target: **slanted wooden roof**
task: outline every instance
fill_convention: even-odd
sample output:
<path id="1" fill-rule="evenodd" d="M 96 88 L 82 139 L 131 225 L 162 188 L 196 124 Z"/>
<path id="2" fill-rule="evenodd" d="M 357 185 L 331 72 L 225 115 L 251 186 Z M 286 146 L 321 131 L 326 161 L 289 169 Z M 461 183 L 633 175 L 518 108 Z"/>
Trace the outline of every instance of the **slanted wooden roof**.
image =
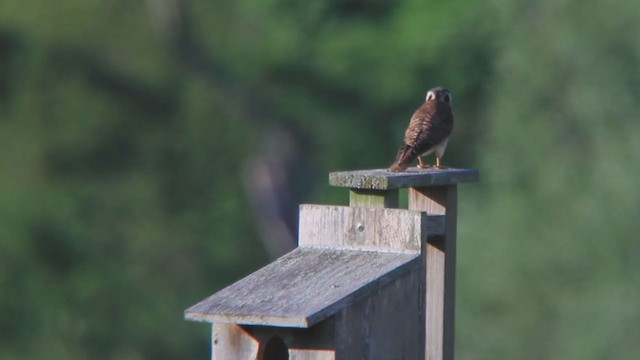
<path id="1" fill-rule="evenodd" d="M 329 317 L 410 271 L 420 264 L 419 253 L 403 253 L 300 247 L 285 255 L 274 262 L 233 284 L 186 310 L 185 317 L 189 320 L 257 325 L 292 327 L 309 327 Z"/>
<path id="2" fill-rule="evenodd" d="M 413 167 L 404 172 L 391 172 L 385 169 L 361 170 L 330 173 L 329 178 L 330 185 L 340 187 L 344 187 L 358 189 L 387 190 L 412 187 L 419 187 L 449 185 L 465 182 L 478 182 L 479 174 L 477 170 L 469 169 L 457 169 L 453 168 L 441 169 L 421 169 Z"/>

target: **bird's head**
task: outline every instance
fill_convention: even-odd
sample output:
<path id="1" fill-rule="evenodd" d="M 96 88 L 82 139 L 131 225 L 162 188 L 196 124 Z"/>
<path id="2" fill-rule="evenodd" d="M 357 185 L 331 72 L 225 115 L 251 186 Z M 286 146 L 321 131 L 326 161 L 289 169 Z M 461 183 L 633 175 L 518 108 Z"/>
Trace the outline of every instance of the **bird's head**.
<path id="1" fill-rule="evenodd" d="M 427 94 L 426 99 L 427 102 L 432 101 L 436 101 L 443 102 L 447 104 L 451 105 L 452 101 L 452 96 L 449 90 L 445 88 L 441 87 L 435 87 L 437 88 L 430 89 Z"/>

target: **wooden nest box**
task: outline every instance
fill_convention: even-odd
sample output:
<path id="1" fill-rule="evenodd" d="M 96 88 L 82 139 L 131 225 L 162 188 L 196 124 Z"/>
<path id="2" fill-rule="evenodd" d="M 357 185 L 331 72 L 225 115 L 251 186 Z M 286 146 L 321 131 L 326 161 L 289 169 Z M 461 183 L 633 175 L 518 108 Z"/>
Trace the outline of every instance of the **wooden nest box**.
<path id="1" fill-rule="evenodd" d="M 186 319 L 213 323 L 212 358 L 216 360 L 267 360 L 296 359 L 302 360 L 357 359 L 453 359 L 457 183 L 478 181 L 478 171 L 462 169 L 421 170 L 413 168 L 403 173 L 392 173 L 385 170 L 369 170 L 331 173 L 330 185 L 350 188 L 350 206 L 300 205 L 299 247 L 270 264 L 187 309 L 185 315 Z M 400 188 L 408 188 L 408 209 L 398 209 Z"/>

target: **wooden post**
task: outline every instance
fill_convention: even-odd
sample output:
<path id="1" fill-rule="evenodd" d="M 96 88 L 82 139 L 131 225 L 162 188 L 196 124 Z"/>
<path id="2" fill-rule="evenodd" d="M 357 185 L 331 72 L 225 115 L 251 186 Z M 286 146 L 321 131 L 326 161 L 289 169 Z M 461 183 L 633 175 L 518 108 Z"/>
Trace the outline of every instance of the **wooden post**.
<path id="1" fill-rule="evenodd" d="M 424 247 L 425 271 L 426 281 L 425 308 L 427 320 L 425 341 L 427 352 L 427 359 L 453 359 L 454 347 L 455 287 L 456 255 L 457 201 L 457 185 L 452 185 L 442 186 L 413 188 L 409 188 L 409 209 L 426 211 L 430 215 L 445 215 L 445 236 L 435 236 L 429 237 Z"/>
<path id="2" fill-rule="evenodd" d="M 350 206 L 355 207 L 387 208 L 398 208 L 399 200 L 399 193 L 398 189 L 388 190 L 354 189 L 350 189 Z"/>
<path id="3" fill-rule="evenodd" d="M 422 248 L 422 261 L 425 289 L 422 307 L 423 311 L 419 316 L 424 322 L 425 359 L 454 359 L 455 286 L 457 209 L 457 183 L 478 181 L 478 171 L 463 169 L 423 170 L 412 168 L 402 173 L 392 173 L 385 170 L 372 170 L 332 173 L 329 180 L 331 185 L 346 187 L 351 189 L 350 206 L 398 207 L 398 188 L 409 188 L 409 196 L 408 203 L 409 209 L 424 211 L 430 216 L 444 216 L 444 235 L 429 235 Z"/>

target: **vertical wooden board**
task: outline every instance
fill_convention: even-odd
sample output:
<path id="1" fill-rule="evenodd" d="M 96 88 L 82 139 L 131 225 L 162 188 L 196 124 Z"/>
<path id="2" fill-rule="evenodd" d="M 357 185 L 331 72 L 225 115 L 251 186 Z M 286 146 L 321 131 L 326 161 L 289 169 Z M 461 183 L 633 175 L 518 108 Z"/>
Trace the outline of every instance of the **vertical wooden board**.
<path id="1" fill-rule="evenodd" d="M 457 186 L 449 186 L 447 191 L 446 204 L 447 208 L 445 234 L 445 251 L 446 255 L 445 266 L 445 289 L 444 312 L 444 342 L 443 359 L 454 359 L 455 327 L 455 302 L 457 250 Z"/>
<path id="2" fill-rule="evenodd" d="M 231 324 L 225 324 L 217 322 L 213 324 L 212 339 L 213 348 L 212 355 L 212 360 L 227 360 L 250 359 L 257 359 L 259 347 L 259 342 L 254 338 L 239 325 Z"/>
<path id="3" fill-rule="evenodd" d="M 425 347 L 428 355 L 426 359 L 443 359 L 444 336 L 445 290 L 445 255 L 441 250 L 434 246 L 427 245 L 426 254 L 426 283 L 425 306 L 426 319 L 425 332 Z"/>
<path id="4" fill-rule="evenodd" d="M 350 189 L 350 206 L 355 207 L 382 208 L 399 208 L 399 193 L 398 189 L 388 190 L 353 189 Z"/>
<path id="5" fill-rule="evenodd" d="M 335 351 L 331 350 L 303 349 L 289 349 L 289 360 L 335 360 Z"/>
<path id="6" fill-rule="evenodd" d="M 447 212 L 447 195 L 449 191 L 449 186 L 437 186 L 439 187 L 419 188 L 409 188 L 409 209 L 416 210 L 425 211 L 430 215 L 445 215 Z"/>
<path id="7" fill-rule="evenodd" d="M 427 218 L 423 212 L 397 209 L 386 209 L 356 208 L 340 206 L 300 205 L 299 235 L 299 246 L 340 249 L 419 253 L 423 237 L 425 233 Z"/>
<path id="8" fill-rule="evenodd" d="M 419 268 L 383 288 L 377 293 L 359 302 L 335 315 L 336 359 L 341 360 L 361 359 L 374 360 L 407 359 L 424 359 L 424 314 L 421 309 L 423 290 L 423 273 Z"/>
<path id="9" fill-rule="evenodd" d="M 438 236 L 430 237 L 425 245 L 423 257 L 425 261 L 426 281 L 425 307 L 426 315 L 426 359 L 453 359 L 454 354 L 455 286 L 457 214 L 457 187 L 453 185 L 423 188 L 410 188 L 409 193 L 409 209 L 424 210 L 429 214 L 445 215 L 445 226 L 444 237 Z"/>

